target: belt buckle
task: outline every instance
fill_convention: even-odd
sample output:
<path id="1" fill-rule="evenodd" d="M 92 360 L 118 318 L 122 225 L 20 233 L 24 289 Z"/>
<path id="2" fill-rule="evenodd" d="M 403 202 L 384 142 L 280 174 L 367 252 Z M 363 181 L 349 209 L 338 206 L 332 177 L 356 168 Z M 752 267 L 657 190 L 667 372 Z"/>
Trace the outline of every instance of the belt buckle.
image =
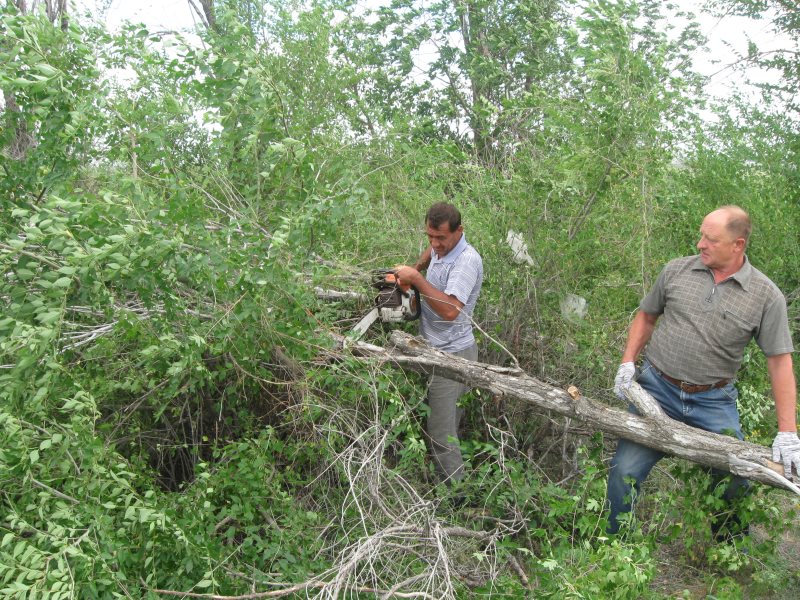
<path id="1" fill-rule="evenodd" d="M 715 384 L 690 384 L 685 382 L 681 382 L 680 389 L 687 393 L 698 393 L 708 391 L 715 388 Z"/>

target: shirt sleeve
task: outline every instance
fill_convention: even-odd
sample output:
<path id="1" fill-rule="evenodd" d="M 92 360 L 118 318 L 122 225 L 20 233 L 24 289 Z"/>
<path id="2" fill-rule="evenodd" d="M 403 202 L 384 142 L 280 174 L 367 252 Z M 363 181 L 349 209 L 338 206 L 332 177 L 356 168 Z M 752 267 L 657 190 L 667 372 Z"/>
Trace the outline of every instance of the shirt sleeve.
<path id="1" fill-rule="evenodd" d="M 757 343 L 766 356 L 771 356 L 793 352 L 793 345 L 788 323 L 787 309 L 785 300 L 782 295 L 778 295 L 774 300 L 765 307 L 756 338 Z"/>
<path id="2" fill-rule="evenodd" d="M 665 267 L 660 273 L 655 284 L 648 294 L 641 300 L 639 306 L 640 310 L 646 313 L 654 315 L 659 315 L 663 314 L 666 303 L 666 286 L 667 268 Z"/>
<path id="3" fill-rule="evenodd" d="M 453 296 L 464 305 L 466 305 L 477 282 L 480 274 L 479 269 L 480 266 L 473 256 L 463 253 L 461 257 L 457 260 L 449 274 L 444 292 L 445 294 Z"/>

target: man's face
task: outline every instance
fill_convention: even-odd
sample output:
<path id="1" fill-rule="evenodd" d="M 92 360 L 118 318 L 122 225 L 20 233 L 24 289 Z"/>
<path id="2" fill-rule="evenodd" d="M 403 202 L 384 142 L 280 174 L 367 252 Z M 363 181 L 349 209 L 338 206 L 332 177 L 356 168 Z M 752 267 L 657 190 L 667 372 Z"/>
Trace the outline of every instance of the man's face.
<path id="1" fill-rule="evenodd" d="M 712 269 L 726 269 L 735 266 L 742 254 L 744 243 L 744 238 L 733 238 L 726 228 L 727 216 L 723 211 L 714 211 L 705 218 L 700 229 L 700 239 L 697 244 L 701 260 L 704 265 Z"/>
<path id="2" fill-rule="evenodd" d="M 426 231 L 431 246 L 436 253 L 441 258 L 448 254 L 457 244 L 460 240 L 463 230 L 463 226 L 459 226 L 455 231 L 450 232 L 450 226 L 448 222 L 444 222 L 437 228 L 432 227 L 430 224 L 426 224 Z"/>

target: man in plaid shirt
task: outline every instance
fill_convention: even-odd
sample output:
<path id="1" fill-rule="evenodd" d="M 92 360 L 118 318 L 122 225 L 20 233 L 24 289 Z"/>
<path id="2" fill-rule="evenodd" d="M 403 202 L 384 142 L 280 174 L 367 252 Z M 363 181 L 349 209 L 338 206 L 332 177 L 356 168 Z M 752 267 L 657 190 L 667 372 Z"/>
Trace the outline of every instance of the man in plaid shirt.
<path id="1" fill-rule="evenodd" d="M 800 443 L 796 428 L 796 388 L 791 355 L 793 348 L 784 296 L 773 282 L 750 264 L 745 253 L 752 226 L 748 213 L 736 206 L 724 206 L 707 215 L 700 228 L 699 255 L 673 260 L 664 267 L 654 287 L 642 301 L 630 327 L 622 361 L 615 379 L 615 393 L 624 400 L 624 391 L 634 379 L 658 401 L 669 417 L 693 426 L 717 433 L 731 433 L 743 440 L 736 403 L 738 393 L 733 382 L 742 361 L 745 346 L 754 338 L 765 355 L 777 413 L 778 433 L 773 444 L 773 460 L 783 463 L 786 478 L 792 477 L 792 467 L 800 471 Z M 609 534 L 619 530 L 618 516 L 630 512 L 641 485 L 663 453 L 621 438 L 611 465 L 608 481 Z M 726 519 L 717 516 L 712 523 L 712 530 L 718 542 L 745 533 L 749 528 L 735 516 Z M 723 496 L 729 502 L 747 490 L 747 480 L 732 476 Z M 644 359 L 637 373 L 635 362 L 643 350 Z"/>

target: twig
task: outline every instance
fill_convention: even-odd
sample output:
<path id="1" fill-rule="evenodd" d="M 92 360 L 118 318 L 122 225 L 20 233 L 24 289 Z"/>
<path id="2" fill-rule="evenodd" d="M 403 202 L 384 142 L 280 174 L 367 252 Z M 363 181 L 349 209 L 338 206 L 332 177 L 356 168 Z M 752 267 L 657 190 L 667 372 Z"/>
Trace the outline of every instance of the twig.
<path id="1" fill-rule="evenodd" d="M 79 504 L 80 502 L 76 499 L 61 492 L 39 481 L 32 477 L 30 477 L 31 482 L 36 486 L 47 491 L 53 495 L 61 499 L 72 503 L 73 504 Z"/>
<path id="2" fill-rule="evenodd" d="M 516 572 L 520 579 L 527 588 L 530 588 L 530 583 L 528 578 L 522 567 L 517 559 L 513 555 L 509 554 L 508 559 L 509 563 L 514 571 Z"/>
<path id="3" fill-rule="evenodd" d="M 295 593 L 312 589 L 319 589 L 327 587 L 329 583 L 312 580 L 285 589 L 232 596 L 157 589 L 148 590 L 157 594 L 214 600 L 255 600 L 263 598 L 275 598 L 288 596 Z M 423 592 L 410 592 L 406 593 L 394 591 L 392 596 L 400 598 L 420 598 L 434 600 L 433 596 Z M 383 590 L 372 587 L 360 587 L 352 590 L 361 593 L 381 595 L 388 597 L 389 590 Z"/>
<path id="4" fill-rule="evenodd" d="M 0 248 L 12 252 L 18 253 L 43 263 L 55 269 L 61 268 L 61 265 L 47 258 L 22 249 L 17 249 L 4 243 L 0 243 Z"/>

